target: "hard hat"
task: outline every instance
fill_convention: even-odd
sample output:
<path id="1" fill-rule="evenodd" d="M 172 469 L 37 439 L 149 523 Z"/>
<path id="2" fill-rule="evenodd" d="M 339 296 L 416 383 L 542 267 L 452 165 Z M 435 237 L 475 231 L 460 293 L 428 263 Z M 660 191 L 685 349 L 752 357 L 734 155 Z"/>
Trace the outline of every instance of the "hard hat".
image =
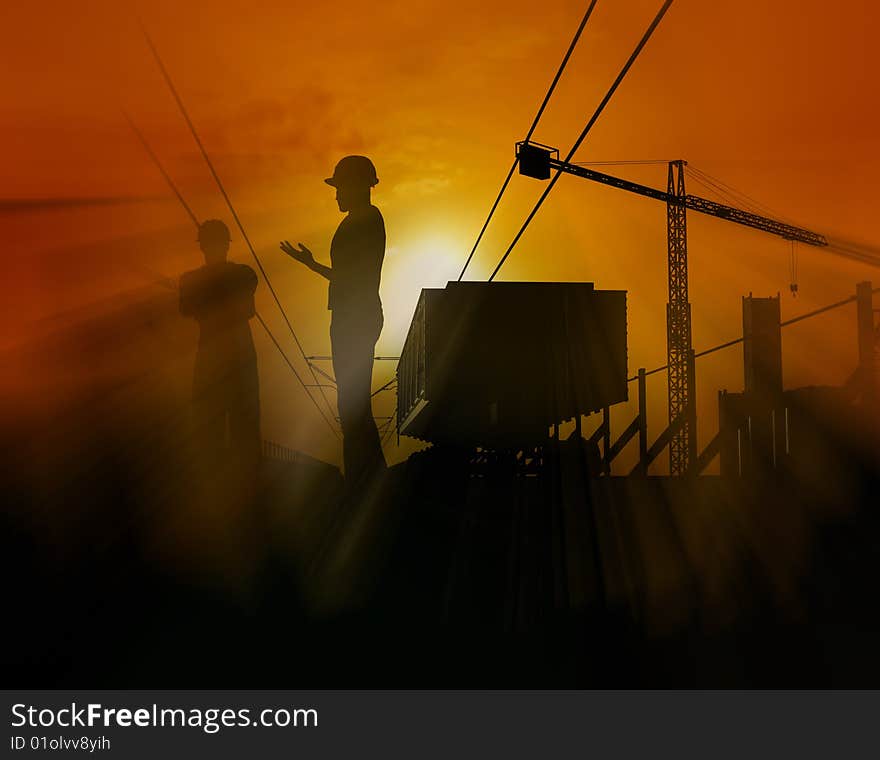
<path id="1" fill-rule="evenodd" d="M 203 222 L 199 225 L 197 241 L 204 243 L 210 243 L 229 242 L 231 239 L 228 227 L 222 220 L 215 219 L 211 219 Z"/>
<path id="2" fill-rule="evenodd" d="M 333 176 L 324 180 L 329 185 L 336 187 L 364 186 L 371 187 L 379 183 L 375 167 L 369 158 L 359 155 L 350 155 L 341 159 L 337 164 L 334 170 Z"/>

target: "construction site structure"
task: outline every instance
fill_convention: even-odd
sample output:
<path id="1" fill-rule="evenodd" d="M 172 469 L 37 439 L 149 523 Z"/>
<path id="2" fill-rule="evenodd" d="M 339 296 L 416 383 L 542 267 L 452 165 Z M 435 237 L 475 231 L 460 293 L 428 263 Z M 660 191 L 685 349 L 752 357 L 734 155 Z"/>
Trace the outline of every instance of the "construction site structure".
<path id="1" fill-rule="evenodd" d="M 592 283 L 478 282 L 450 282 L 445 289 L 423 289 L 398 363 L 398 433 L 426 441 L 458 446 L 518 447 L 546 442 L 550 426 L 600 410 L 627 399 L 626 292 L 595 290 Z"/>
<path id="2" fill-rule="evenodd" d="M 561 160 L 557 149 L 529 141 L 517 142 L 516 151 L 520 174 L 547 181 L 555 171 L 584 178 L 664 202 L 667 209 L 668 276 L 667 343 L 668 411 L 670 425 L 680 419 L 676 432 L 669 441 L 670 475 L 685 475 L 694 464 L 697 454 L 695 421 L 690 409 L 695 393 L 692 374 L 689 370 L 688 358 L 692 350 L 691 311 L 688 293 L 687 244 L 687 210 L 692 210 L 779 236 L 787 240 L 823 247 L 828 245 L 826 238 L 818 233 L 694 195 L 687 194 L 685 184 L 685 160 L 676 160 L 668 163 L 667 186 L 665 191 L 613 176 L 587 167 Z"/>
<path id="3" fill-rule="evenodd" d="M 853 475 L 847 471 L 871 465 L 862 461 L 864 453 L 873 450 L 869 440 L 876 439 L 875 423 L 877 330 L 874 326 L 873 290 L 870 282 L 858 283 L 855 297 L 843 303 L 856 301 L 858 365 L 847 382 L 840 386 L 812 386 L 786 390 L 783 386 L 780 297 L 756 298 L 751 295 L 743 298 L 743 393 L 719 392 L 719 450 L 722 476 L 758 479 L 777 476 L 787 470 L 787 482 L 828 487 Z"/>

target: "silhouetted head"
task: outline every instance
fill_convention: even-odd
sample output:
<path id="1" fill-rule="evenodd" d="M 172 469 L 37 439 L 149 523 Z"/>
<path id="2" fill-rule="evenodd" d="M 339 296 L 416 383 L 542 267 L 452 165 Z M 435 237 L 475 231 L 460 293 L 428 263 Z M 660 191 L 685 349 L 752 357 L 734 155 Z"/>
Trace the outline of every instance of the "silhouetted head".
<path id="1" fill-rule="evenodd" d="M 227 226 L 222 220 L 212 219 L 199 224 L 198 241 L 207 263 L 216 263 L 225 261 L 230 245 L 230 234 Z"/>
<path id="2" fill-rule="evenodd" d="M 340 160 L 336 166 L 332 177 L 325 179 L 327 184 L 336 188 L 336 198 L 340 211 L 347 212 L 370 204 L 371 198 L 371 188 L 378 183 L 378 179 L 375 167 L 370 159 L 364 156 L 356 155 L 349 155 Z"/>

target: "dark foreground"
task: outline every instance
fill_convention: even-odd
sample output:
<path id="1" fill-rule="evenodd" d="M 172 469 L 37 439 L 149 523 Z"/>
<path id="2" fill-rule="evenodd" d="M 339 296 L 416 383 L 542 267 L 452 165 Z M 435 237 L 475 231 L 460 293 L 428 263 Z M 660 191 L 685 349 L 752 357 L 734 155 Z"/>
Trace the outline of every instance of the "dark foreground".
<path id="1" fill-rule="evenodd" d="M 238 514 L 215 492 L 197 497 L 184 489 L 147 499 L 119 453 L 115 481 L 100 467 L 63 494 L 42 494 L 39 513 L 33 490 L 10 489 L 4 534 L 7 683 L 14 687 L 391 687 L 866 686 L 878 683 L 880 618 L 875 589 L 880 563 L 876 473 L 866 468 L 851 474 L 846 488 L 800 489 L 778 482 L 747 483 L 714 478 L 587 478 L 575 447 L 564 443 L 534 462 L 485 462 L 467 465 L 430 450 L 396 467 L 355 506 L 342 503 L 338 473 L 304 464 L 265 462 L 258 497 Z M 150 513 L 158 502 L 201 498 L 199 509 Z"/>

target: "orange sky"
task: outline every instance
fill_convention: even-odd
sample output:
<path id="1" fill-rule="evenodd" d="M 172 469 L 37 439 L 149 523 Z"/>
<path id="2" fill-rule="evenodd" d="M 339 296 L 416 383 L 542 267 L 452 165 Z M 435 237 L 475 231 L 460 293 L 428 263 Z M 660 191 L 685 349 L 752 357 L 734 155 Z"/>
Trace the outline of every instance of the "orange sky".
<path id="1" fill-rule="evenodd" d="M 151 32 L 308 352 L 327 353 L 326 285 L 277 251 L 279 238 L 305 242 L 323 259 L 340 216 L 322 179 L 345 152 L 363 152 L 375 159 L 380 179 L 374 199 L 385 214 L 389 245 L 383 284 L 386 326 L 377 351 L 397 355 L 419 290 L 455 278 L 577 23 L 587 3 L 463 2 L 304 3 L 219 0 L 209 3 L 92 2 L 16 4 L 3 10 L 0 124 L 0 194 L 4 199 L 143 196 L 143 203 L 0 214 L 7 267 L 3 345 L 26 340 L 36 320 L 145 284 L 154 273 L 173 276 L 200 263 L 191 227 L 126 126 L 120 107 L 134 116 L 200 216 L 229 218 L 138 32 L 135 11 Z M 677 0 L 578 155 L 579 160 L 684 158 L 810 229 L 877 247 L 875 178 L 880 172 L 880 114 L 875 91 L 880 58 L 874 36 L 880 11 L 867 1 Z M 600 287 L 629 290 L 630 369 L 665 363 L 665 208 L 656 202 L 566 176 L 561 181 L 501 273 L 502 279 L 592 280 Z M 788 296 L 788 244 L 776 238 L 690 214 L 690 280 L 696 349 L 740 335 L 740 296 L 783 293 L 783 318 L 847 296 L 860 279 L 880 279 L 875 270 L 800 246 L 800 298 Z M 660 5 L 659 0 L 601 0 L 535 138 L 567 149 Z M 786 384 L 840 382 L 855 361 L 854 316 L 845 309 L 785 332 Z M 329 458 L 338 454 L 279 359 L 259 336 L 266 436 Z M 468 275 L 486 277 L 542 188 L 535 180 L 517 177 Z M 736 349 L 705 359 L 697 370 L 703 439 L 715 426 L 717 388 L 741 389 L 741 354 Z M 658 187 L 665 182 L 664 167 L 623 168 L 618 173 Z M 658 432 L 665 415 L 663 375 L 651 387 L 653 429 Z M 283 326 L 264 287 L 257 304 L 281 336 Z M 234 258 L 247 262 L 248 254 L 236 234 Z M 376 385 L 388 378 L 392 365 L 378 365 Z M 614 417 L 625 425 L 633 410 L 620 407 Z M 394 399 L 389 395 L 376 406 L 385 415 Z"/>

